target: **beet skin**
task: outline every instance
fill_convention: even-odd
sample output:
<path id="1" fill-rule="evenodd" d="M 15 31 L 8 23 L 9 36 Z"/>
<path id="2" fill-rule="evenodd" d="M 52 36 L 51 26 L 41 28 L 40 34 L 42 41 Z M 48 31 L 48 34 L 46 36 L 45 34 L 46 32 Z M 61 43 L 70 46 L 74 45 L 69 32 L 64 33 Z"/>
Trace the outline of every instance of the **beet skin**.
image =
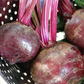
<path id="1" fill-rule="evenodd" d="M 68 21 L 65 26 L 65 33 L 66 37 L 68 40 L 69 41 L 73 44 L 77 46 L 82 50 L 84 51 L 84 9 L 78 9 L 80 10 L 76 10 L 71 19 L 71 20 Z"/>
<path id="2" fill-rule="evenodd" d="M 84 74 L 84 61 L 83 56 L 77 47 L 74 46 L 68 43 L 64 42 L 59 42 L 61 43 L 57 43 L 55 46 L 48 49 L 45 49 L 41 51 L 35 60 L 32 66 L 31 71 L 31 75 L 36 84 L 78 84 L 78 83 L 82 78 Z"/>
<path id="3" fill-rule="evenodd" d="M 40 47 L 39 37 L 35 31 L 31 28 L 25 25 L 18 22 L 12 22 L 14 23 L 10 23 L 4 24 L 4 25 L 0 27 L 0 54 L 5 58 L 10 61 L 11 65 L 12 64 L 19 62 L 24 62 L 28 61 L 34 57 L 34 55 L 35 57 Z"/>

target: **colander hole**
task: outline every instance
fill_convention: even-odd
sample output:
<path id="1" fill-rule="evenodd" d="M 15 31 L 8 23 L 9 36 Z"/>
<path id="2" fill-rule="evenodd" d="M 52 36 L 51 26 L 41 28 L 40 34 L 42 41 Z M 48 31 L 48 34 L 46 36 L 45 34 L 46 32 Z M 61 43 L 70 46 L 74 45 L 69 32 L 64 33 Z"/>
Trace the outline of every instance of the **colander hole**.
<path id="1" fill-rule="evenodd" d="M 13 79 L 11 75 L 10 78 L 11 79 Z"/>
<path id="2" fill-rule="evenodd" d="M 11 73 L 9 72 L 11 71 L 7 70 L 8 73 Z"/>
<path id="3" fill-rule="evenodd" d="M 14 14 L 17 15 L 17 11 L 14 11 Z"/>
<path id="4" fill-rule="evenodd" d="M 11 84 L 15 84 L 15 82 L 14 82 Z"/>
<path id="5" fill-rule="evenodd" d="M 31 76 L 30 76 L 31 78 L 33 77 Z"/>
<path id="6" fill-rule="evenodd" d="M 6 69 L 5 71 L 4 69 L 4 73 L 7 73 Z"/>
<path id="7" fill-rule="evenodd" d="M 0 17 L 2 17 L 2 13 L 0 13 Z"/>
<path id="8" fill-rule="evenodd" d="M 18 21 L 18 18 L 15 20 Z"/>
<path id="9" fill-rule="evenodd" d="M 6 65 L 2 64 L 3 67 Z"/>
<path id="10" fill-rule="evenodd" d="M 5 9 L 7 8 L 3 7 L 3 11 L 7 10 Z"/>
<path id="11" fill-rule="evenodd" d="M 0 66 L 1 68 L 1 63 Z"/>
<path id="12" fill-rule="evenodd" d="M 26 72 L 22 73 L 25 75 L 23 76 L 27 76 L 27 73 Z"/>
<path id="13" fill-rule="evenodd" d="M 28 81 L 27 79 L 28 83 L 31 83 L 31 80 L 28 79 Z"/>
<path id="14" fill-rule="evenodd" d="M 21 80 L 24 80 L 23 76 L 22 78 L 21 76 Z"/>
<path id="15" fill-rule="evenodd" d="M 8 12 L 11 13 L 11 9 L 9 9 Z"/>
<path id="16" fill-rule="evenodd" d="M 9 16 L 5 15 L 5 19 L 9 18 L 7 17 Z"/>
<path id="17" fill-rule="evenodd" d="M 10 79 L 7 75 L 7 79 L 10 80 Z"/>
<path id="18" fill-rule="evenodd" d="M 7 62 L 6 65 L 7 66 L 9 66 Z"/>
<path id="19" fill-rule="evenodd" d="M 13 19 L 13 17 L 10 17 L 11 22 Z"/>
<path id="20" fill-rule="evenodd" d="M 17 4 L 13 3 L 13 7 L 16 7 L 16 5 Z"/>
<path id="21" fill-rule="evenodd" d="M 4 25 L 4 21 L 1 21 L 1 24 Z"/>
<path id="22" fill-rule="evenodd" d="M 7 5 L 10 5 L 10 2 L 8 0 Z"/>
<path id="23" fill-rule="evenodd" d="M 1 57 L 1 60 L 3 60 L 3 57 Z"/>
<path id="24" fill-rule="evenodd" d="M 2 73 L 5 71 L 1 70 Z"/>
<path id="25" fill-rule="evenodd" d="M 17 70 L 18 73 L 20 73 L 20 70 Z"/>
<path id="26" fill-rule="evenodd" d="M 75 8 L 77 5 L 78 4 L 74 4 Z"/>

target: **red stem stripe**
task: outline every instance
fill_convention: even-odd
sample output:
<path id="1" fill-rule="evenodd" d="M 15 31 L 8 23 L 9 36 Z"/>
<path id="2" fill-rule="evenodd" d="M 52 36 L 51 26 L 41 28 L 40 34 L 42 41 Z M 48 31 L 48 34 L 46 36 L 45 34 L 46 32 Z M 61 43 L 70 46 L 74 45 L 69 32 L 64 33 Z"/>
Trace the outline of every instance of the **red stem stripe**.
<path id="1" fill-rule="evenodd" d="M 36 4 L 37 4 L 37 0 L 32 0 L 31 4 L 29 5 L 24 15 L 24 16 L 21 21 L 22 23 L 27 24 L 29 23 L 32 13 Z"/>
<path id="2" fill-rule="evenodd" d="M 62 2 L 63 8 L 67 11 L 65 12 L 70 12 L 68 13 L 73 14 L 73 10 L 72 6 L 68 0 L 64 1 L 66 0 L 63 0 Z M 67 3 L 68 3 L 68 4 L 67 5 Z"/>
<path id="3" fill-rule="evenodd" d="M 26 9 L 27 9 L 30 4 L 31 4 L 32 0 L 27 0 Z"/>
<path id="4" fill-rule="evenodd" d="M 42 13 L 40 0 L 38 0 L 37 3 L 37 10 L 40 23 L 41 23 Z"/>
<path id="5" fill-rule="evenodd" d="M 18 17 L 18 21 L 20 21 L 24 15 L 26 7 L 25 8 L 26 4 L 26 0 L 19 0 L 19 11 L 18 15 L 19 13 Z"/>
<path id="6" fill-rule="evenodd" d="M 43 6 L 42 15 L 41 28 L 42 41 L 43 41 L 45 45 L 47 45 L 49 41 L 49 27 L 48 29 L 49 23 L 48 25 L 49 21 L 48 23 L 49 19 L 49 13 L 52 1 L 53 0 L 45 0 Z"/>
<path id="7" fill-rule="evenodd" d="M 50 37 L 52 42 L 56 42 L 56 38 L 57 28 L 57 15 L 58 3 L 59 0 L 54 0 L 52 1 L 51 14 L 50 27 Z"/>
<path id="8" fill-rule="evenodd" d="M 72 15 L 74 12 L 75 11 L 73 6 L 72 5 L 69 0 L 60 0 L 59 5 L 59 12 L 66 20 L 72 17 Z"/>

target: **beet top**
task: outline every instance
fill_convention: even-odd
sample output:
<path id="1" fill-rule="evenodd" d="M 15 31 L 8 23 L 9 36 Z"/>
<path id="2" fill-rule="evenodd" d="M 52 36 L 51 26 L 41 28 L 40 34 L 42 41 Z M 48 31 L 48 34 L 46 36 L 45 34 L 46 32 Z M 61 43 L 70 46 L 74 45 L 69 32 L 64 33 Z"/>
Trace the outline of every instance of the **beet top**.
<path id="1" fill-rule="evenodd" d="M 31 71 L 31 75 L 33 79 L 36 83 L 37 84 L 70 84 L 75 83 L 73 84 L 78 84 L 78 82 L 82 79 L 84 72 L 84 61 L 83 56 L 79 50 L 78 49 L 78 48 L 68 43 L 64 42 L 59 42 L 61 43 L 57 43 L 57 45 L 48 49 L 45 49 L 41 51 L 35 60 L 32 66 Z"/>
<path id="2" fill-rule="evenodd" d="M 20 62 L 25 62 L 33 58 L 37 53 L 40 47 L 40 45 L 39 38 L 36 32 L 31 28 L 25 25 L 18 22 L 14 22 L 12 23 L 8 23 L 0 27 L 0 53 L 2 56 L 10 61 L 10 63 L 15 64 L 13 63 Z"/>

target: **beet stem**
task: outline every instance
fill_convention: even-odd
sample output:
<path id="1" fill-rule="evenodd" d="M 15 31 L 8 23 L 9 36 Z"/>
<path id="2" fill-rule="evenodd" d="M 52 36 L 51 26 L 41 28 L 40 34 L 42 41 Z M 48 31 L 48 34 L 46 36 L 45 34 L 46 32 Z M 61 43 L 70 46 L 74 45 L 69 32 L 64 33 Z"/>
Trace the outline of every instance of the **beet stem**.
<path id="1" fill-rule="evenodd" d="M 40 23 L 41 23 L 42 13 L 41 4 L 40 0 L 38 0 L 37 3 L 36 8 L 37 6 L 37 11 Z"/>
<path id="2" fill-rule="evenodd" d="M 24 15 L 26 9 L 25 5 L 26 7 L 26 1 L 28 0 L 19 0 L 19 10 L 18 21 L 20 21 Z"/>
<path id="3" fill-rule="evenodd" d="M 32 0 L 27 0 L 26 9 L 27 9 L 30 4 L 31 4 Z"/>
<path id="4" fill-rule="evenodd" d="M 41 31 L 42 41 L 46 46 L 48 44 L 49 40 L 49 27 L 48 29 L 49 23 L 48 25 L 49 21 L 49 11 L 51 6 L 52 0 L 45 0 L 43 5 L 42 16 L 41 27 Z"/>
<path id="5" fill-rule="evenodd" d="M 35 25 L 36 26 L 40 28 L 40 24 L 35 10 L 34 8 L 32 15 L 32 19 Z"/>
<path id="6" fill-rule="evenodd" d="M 35 25 L 33 23 L 31 19 L 27 25 L 34 29 L 35 29 Z"/>
<path id="7" fill-rule="evenodd" d="M 41 32 L 39 28 L 40 27 L 36 27 L 36 30 L 35 30 L 37 33 L 40 39 L 41 39 Z"/>
<path id="8" fill-rule="evenodd" d="M 24 16 L 21 21 L 22 23 L 27 24 L 29 23 L 32 13 L 36 4 L 37 4 L 37 0 L 32 0 L 31 4 L 29 5 L 26 11 Z"/>
<path id="9" fill-rule="evenodd" d="M 59 9 L 58 7 L 59 11 L 59 12 L 66 20 L 71 18 L 73 13 L 74 13 L 75 9 L 74 11 L 74 8 L 69 0 L 60 0 L 59 3 Z"/>
<path id="10" fill-rule="evenodd" d="M 50 27 L 50 38 L 52 42 L 56 42 L 56 38 L 57 28 L 57 14 L 58 4 L 59 0 L 54 0 L 52 1 L 51 14 Z"/>

